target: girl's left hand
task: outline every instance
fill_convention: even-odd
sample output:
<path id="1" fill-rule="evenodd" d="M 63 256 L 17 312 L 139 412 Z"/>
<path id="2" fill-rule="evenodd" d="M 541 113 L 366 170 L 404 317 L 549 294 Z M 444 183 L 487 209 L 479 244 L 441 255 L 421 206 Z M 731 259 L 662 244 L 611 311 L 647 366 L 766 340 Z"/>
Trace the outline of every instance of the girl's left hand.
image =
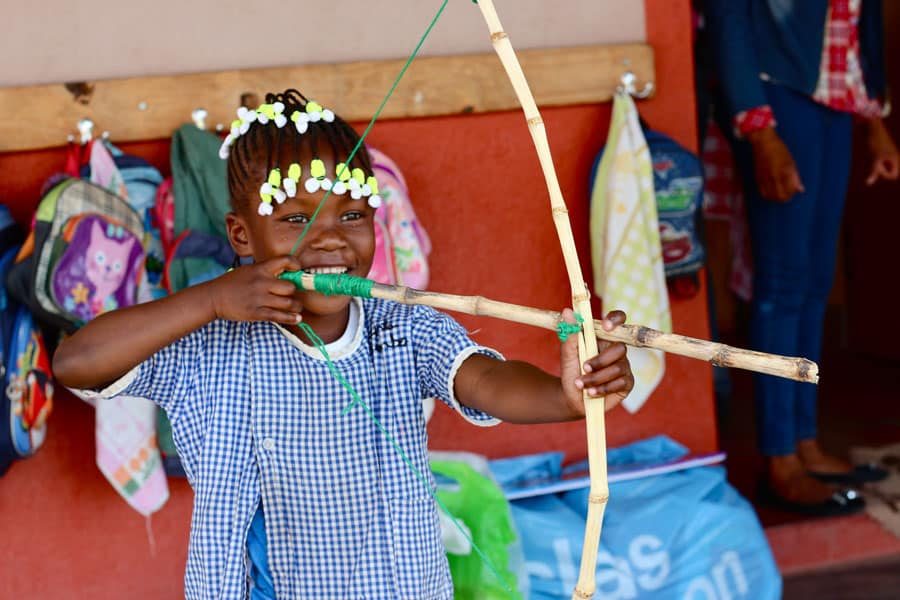
<path id="1" fill-rule="evenodd" d="M 634 379 L 626 353 L 626 346 L 620 342 L 609 342 L 598 338 L 598 354 L 590 359 L 583 366 L 585 372 L 583 376 L 578 354 L 578 338 L 573 335 L 561 346 L 561 382 L 569 405 L 575 414 L 584 415 L 584 390 L 589 397 L 605 397 L 605 409 L 609 410 L 620 403 L 634 387 Z M 609 332 L 625 322 L 627 316 L 621 310 L 608 313 L 603 321 L 603 328 Z M 565 322 L 575 323 L 574 314 L 569 308 L 561 313 Z"/>
<path id="2" fill-rule="evenodd" d="M 866 184 L 871 186 L 880 179 L 891 180 L 897 180 L 900 175 L 900 153 L 882 119 L 877 118 L 869 121 L 868 132 L 868 144 L 872 160 L 872 166 Z"/>

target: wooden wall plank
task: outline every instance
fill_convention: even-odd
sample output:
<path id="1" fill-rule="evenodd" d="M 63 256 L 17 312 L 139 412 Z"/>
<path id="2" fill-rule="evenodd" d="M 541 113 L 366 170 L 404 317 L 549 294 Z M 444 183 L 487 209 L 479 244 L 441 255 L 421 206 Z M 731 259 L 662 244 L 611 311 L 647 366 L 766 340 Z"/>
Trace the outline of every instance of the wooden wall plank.
<path id="1" fill-rule="evenodd" d="M 117 142 L 164 138 L 189 119 L 192 110 L 202 107 L 209 112 L 207 124 L 230 123 L 242 95 L 296 87 L 309 97 L 321 100 L 349 121 L 369 120 L 403 65 L 402 59 L 335 64 L 240 70 L 173 76 L 162 76 L 64 84 L 0 88 L 0 152 L 27 150 L 63 145 L 70 134 L 76 134 L 76 122 L 85 117 L 95 121 L 95 134 L 107 129 Z M 383 111 L 382 118 L 416 117 L 518 109 L 516 98 L 495 54 L 483 54 L 420 58 L 415 61 Z M 636 74 L 640 84 L 655 81 L 653 48 L 640 43 L 529 50 L 518 53 L 538 104 L 548 106 L 597 103 L 610 100 L 623 72 L 630 70 Z"/>

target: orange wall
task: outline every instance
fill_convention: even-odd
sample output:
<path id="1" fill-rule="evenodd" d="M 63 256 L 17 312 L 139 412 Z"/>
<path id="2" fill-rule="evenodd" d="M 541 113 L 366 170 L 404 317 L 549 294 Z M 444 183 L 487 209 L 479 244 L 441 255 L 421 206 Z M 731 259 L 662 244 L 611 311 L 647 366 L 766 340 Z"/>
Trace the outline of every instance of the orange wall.
<path id="1" fill-rule="evenodd" d="M 404 168 L 418 212 L 434 243 L 432 289 L 463 294 L 477 293 L 505 301 L 558 309 L 568 304 L 568 285 L 551 221 L 542 176 L 522 115 L 516 112 L 378 123 L 370 139 Z M 66 394 L 61 394 L 50 424 L 49 442 L 36 457 L 13 466 L 0 485 L 0 580 L 9 598 L 180 598 L 192 494 L 184 480 L 170 480 L 172 499 L 152 520 L 157 555 L 151 555 L 144 520 L 125 505 L 107 485 L 93 463 L 93 409 Z M 638 415 L 630 416 L 619 408 L 609 414 L 608 437 L 612 445 L 664 432 L 701 453 L 717 449 L 709 366 L 700 362 L 669 356 L 664 383 Z M 693 148 L 695 130 L 687 0 L 646 0 L 647 38 L 657 52 L 658 96 L 639 105 L 645 120 Z M 610 105 L 547 109 L 544 116 L 581 256 L 587 257 L 588 178 L 593 159 L 605 139 Z M 446 411 L 438 411 L 429 429 L 433 448 L 473 450 L 495 456 L 562 448 L 575 460 L 585 454 L 584 427 L 581 423 L 534 427 L 501 426 L 490 431 L 469 427 Z M 63 151 L 55 150 L 0 156 L 0 200 L 10 204 L 19 220 L 28 220 L 41 182 L 62 164 Z M 553 371 L 557 368 L 558 342 L 552 333 L 491 320 L 460 317 L 480 342 L 497 347 L 510 358 L 525 358 Z M 677 332 L 708 338 L 704 294 L 672 305 Z M 168 142 L 159 141 L 125 146 L 126 151 L 142 155 L 167 171 Z"/>

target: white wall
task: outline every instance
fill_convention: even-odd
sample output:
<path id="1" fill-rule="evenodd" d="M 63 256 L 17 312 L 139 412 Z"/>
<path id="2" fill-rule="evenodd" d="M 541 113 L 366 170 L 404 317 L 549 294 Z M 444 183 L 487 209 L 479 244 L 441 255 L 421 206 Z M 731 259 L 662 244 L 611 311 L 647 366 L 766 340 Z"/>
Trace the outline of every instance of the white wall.
<path id="1" fill-rule="evenodd" d="M 209 71 L 226 69 L 406 57 L 440 6 L 441 0 L 241 0 L 2 0 L 4 31 L 0 38 L 0 86 Z M 636 41 L 644 41 L 644 0 L 495 0 L 496 9 L 516 49 Z M 420 54 L 443 55 L 491 51 L 488 33 L 478 8 L 469 0 L 451 0 Z"/>

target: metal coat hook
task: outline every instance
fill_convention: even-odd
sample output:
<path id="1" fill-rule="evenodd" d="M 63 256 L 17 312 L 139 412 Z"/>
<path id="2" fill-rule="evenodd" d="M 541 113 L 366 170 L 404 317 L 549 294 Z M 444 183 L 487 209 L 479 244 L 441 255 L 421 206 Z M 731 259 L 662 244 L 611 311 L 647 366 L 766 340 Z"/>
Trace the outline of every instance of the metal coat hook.
<path id="1" fill-rule="evenodd" d="M 617 93 L 624 93 L 638 99 L 645 99 L 649 97 L 653 94 L 655 88 L 654 83 L 648 82 L 645 84 L 643 90 L 639 91 L 636 88 L 637 77 L 632 71 L 625 71 L 620 78 L 620 84 L 616 89 Z"/>
<path id="2" fill-rule="evenodd" d="M 84 118 L 78 121 L 77 126 L 80 138 L 80 142 L 82 145 L 86 144 L 92 140 L 94 123 L 91 119 Z"/>
<path id="3" fill-rule="evenodd" d="M 202 108 L 198 108 L 192 111 L 191 116 L 192 120 L 197 127 L 202 130 L 206 130 L 206 120 L 208 115 L 208 111 Z"/>

